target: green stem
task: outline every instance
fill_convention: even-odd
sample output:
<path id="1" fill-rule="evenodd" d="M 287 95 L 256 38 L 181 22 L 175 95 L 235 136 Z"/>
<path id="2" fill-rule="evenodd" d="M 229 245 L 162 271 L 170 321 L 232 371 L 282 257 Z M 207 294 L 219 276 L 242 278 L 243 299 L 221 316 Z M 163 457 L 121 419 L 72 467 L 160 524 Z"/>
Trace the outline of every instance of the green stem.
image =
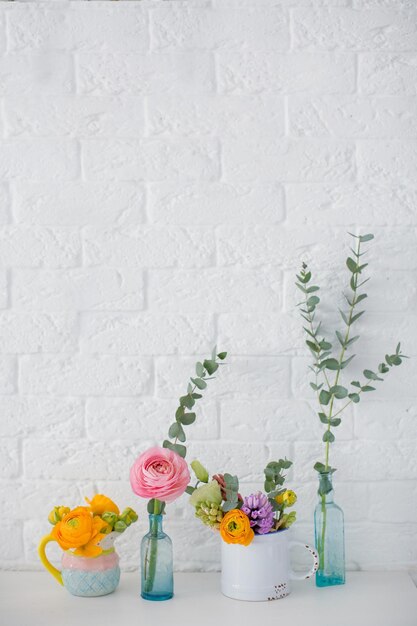
<path id="1" fill-rule="evenodd" d="M 151 537 L 149 538 L 146 556 L 145 559 L 145 572 L 144 576 L 145 580 L 145 591 L 148 593 L 152 592 L 155 578 L 157 561 L 158 536 L 158 520 L 154 517 L 152 520 L 150 527 L 150 531 Z M 158 515 L 160 511 L 160 502 L 156 498 L 154 501 L 154 516 Z"/>
<path id="2" fill-rule="evenodd" d="M 354 279 L 354 284 L 352 289 L 353 295 L 350 306 L 347 327 L 343 343 L 338 361 L 339 365 L 335 378 L 334 386 L 337 386 L 340 378 L 341 370 L 340 366 L 343 361 L 350 333 L 351 323 L 356 302 L 356 297 L 358 281 L 358 273 L 356 273 Z M 327 509 L 325 505 L 325 494 L 321 494 L 322 518 L 321 546 L 319 548 L 320 567 L 323 571 L 325 567 L 325 545 L 327 521 Z M 332 395 L 329 408 L 327 432 L 329 432 L 331 427 L 330 420 L 333 417 L 334 395 Z M 325 470 L 328 470 L 329 466 L 330 441 L 326 441 L 325 446 Z M 360 241 L 359 239 L 356 254 L 359 263 L 360 247 Z M 352 401 L 350 400 L 343 408 L 336 413 L 336 415 L 343 411 Z"/>
<path id="3" fill-rule="evenodd" d="M 346 345 L 349 339 L 351 325 L 351 321 L 353 316 L 354 308 L 356 304 L 356 296 L 358 280 L 358 273 L 356 273 L 354 279 L 354 285 L 352 289 L 353 294 L 352 301 L 350 305 L 347 327 L 340 355 L 338 360 L 339 368 L 337 371 L 335 379 L 334 386 L 337 386 L 340 378 L 341 370 L 340 366 L 343 360 L 346 349 Z M 329 456 L 330 442 L 326 440 L 325 451 L 325 470 L 327 470 L 329 466 Z M 328 433 L 331 427 L 330 423 L 330 419 L 333 415 L 334 395 L 332 395 L 329 408 L 329 421 L 327 429 Z M 360 239 L 358 243 L 356 254 L 357 259 L 359 260 L 360 252 Z"/>

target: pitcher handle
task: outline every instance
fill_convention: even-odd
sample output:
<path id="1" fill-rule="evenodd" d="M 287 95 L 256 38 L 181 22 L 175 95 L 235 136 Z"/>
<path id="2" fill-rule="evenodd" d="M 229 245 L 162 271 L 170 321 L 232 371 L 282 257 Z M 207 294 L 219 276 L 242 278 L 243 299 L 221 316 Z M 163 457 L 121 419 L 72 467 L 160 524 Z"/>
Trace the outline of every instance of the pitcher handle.
<path id="1" fill-rule="evenodd" d="M 295 572 L 291 567 L 290 571 L 290 578 L 293 580 L 304 580 L 310 578 L 318 570 L 319 566 L 319 557 L 317 551 L 313 548 L 307 544 L 297 541 L 290 541 L 289 545 L 290 549 L 295 546 L 300 546 L 308 550 L 308 552 L 312 555 L 313 559 L 313 565 L 311 569 L 306 573 Z"/>
<path id="2" fill-rule="evenodd" d="M 51 564 L 46 555 L 45 548 L 48 543 L 56 540 L 50 535 L 45 535 L 41 541 L 38 547 L 38 553 L 40 558 L 43 565 L 52 576 L 57 580 L 59 584 L 63 585 L 63 581 L 61 572 Z"/>

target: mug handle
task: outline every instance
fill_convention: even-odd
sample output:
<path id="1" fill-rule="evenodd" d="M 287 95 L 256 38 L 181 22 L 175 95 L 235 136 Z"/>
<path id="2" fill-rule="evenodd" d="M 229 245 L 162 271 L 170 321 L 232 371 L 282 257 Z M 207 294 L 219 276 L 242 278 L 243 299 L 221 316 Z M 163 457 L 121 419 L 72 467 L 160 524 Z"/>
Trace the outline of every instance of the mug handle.
<path id="1" fill-rule="evenodd" d="M 46 555 L 45 548 L 48 543 L 56 540 L 50 535 L 45 535 L 41 541 L 38 547 L 38 553 L 40 558 L 43 565 L 52 576 L 57 580 L 59 584 L 63 585 L 63 581 L 61 572 L 51 564 Z"/>
<path id="2" fill-rule="evenodd" d="M 290 569 L 290 578 L 293 580 L 304 580 L 310 578 L 318 570 L 319 566 L 319 556 L 316 550 L 307 544 L 297 541 L 290 541 L 289 546 L 290 549 L 295 546 L 300 546 L 308 550 L 308 552 L 312 555 L 314 562 L 312 568 L 306 573 L 295 572 L 291 567 Z"/>

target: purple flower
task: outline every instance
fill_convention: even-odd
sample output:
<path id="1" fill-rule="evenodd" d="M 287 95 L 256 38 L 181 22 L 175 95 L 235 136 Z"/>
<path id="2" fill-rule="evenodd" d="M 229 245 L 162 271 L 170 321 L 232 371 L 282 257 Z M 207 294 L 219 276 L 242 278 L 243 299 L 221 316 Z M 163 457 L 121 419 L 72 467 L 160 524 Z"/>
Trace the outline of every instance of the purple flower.
<path id="1" fill-rule="evenodd" d="M 274 512 L 271 504 L 265 494 L 259 492 L 245 497 L 241 510 L 249 517 L 250 525 L 256 534 L 265 534 L 269 532 L 273 526 L 274 522 Z"/>

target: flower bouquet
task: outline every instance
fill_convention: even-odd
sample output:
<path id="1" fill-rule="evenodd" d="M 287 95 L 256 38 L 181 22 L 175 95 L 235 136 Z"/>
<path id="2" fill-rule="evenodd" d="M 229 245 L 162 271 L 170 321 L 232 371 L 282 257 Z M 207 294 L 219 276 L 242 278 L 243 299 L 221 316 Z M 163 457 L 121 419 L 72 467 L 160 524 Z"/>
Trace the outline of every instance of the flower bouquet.
<path id="1" fill-rule="evenodd" d="M 239 544 L 247 546 L 253 541 L 255 534 L 261 535 L 289 528 L 296 519 L 296 511 L 285 512 L 296 503 L 297 497 L 294 492 L 283 487 L 286 478 L 282 471 L 291 467 L 292 462 L 286 459 L 281 460 L 268 463 L 264 471 L 265 477 L 264 487 L 265 493 L 259 491 L 243 498 L 239 492 L 239 482 L 238 477 L 227 473 L 223 474 L 215 474 L 210 482 L 208 472 L 199 461 L 194 461 L 190 464 L 197 478 L 197 484 L 192 489 L 190 503 L 195 509 L 195 515 L 204 524 L 220 532 L 223 541 L 230 544 Z"/>
<path id="2" fill-rule="evenodd" d="M 74 595 L 83 596 L 100 596 L 113 592 L 117 587 L 120 577 L 119 559 L 114 547 L 114 541 L 133 523 L 139 518 L 133 509 L 127 507 L 121 514 L 117 505 L 105 495 L 97 494 L 90 500 L 86 498 L 88 506 L 79 506 L 73 509 L 65 506 L 57 506 L 49 513 L 48 520 L 53 526 L 52 531 L 41 540 L 38 551 L 42 563 L 51 574 Z M 62 571 L 57 570 L 47 559 L 45 551 L 46 545 L 55 540 L 64 551 L 62 558 Z"/>
<path id="3" fill-rule="evenodd" d="M 268 463 L 264 471 L 265 477 L 264 492 L 259 491 L 244 497 L 239 493 L 239 481 L 237 476 L 229 474 L 215 474 L 210 482 L 208 472 L 198 460 L 190 464 L 197 478 L 197 484 L 187 491 L 191 492 L 190 503 L 195 508 L 195 515 L 202 523 L 219 532 L 221 537 L 222 567 L 221 588 L 224 595 L 236 599 L 259 601 L 283 598 L 290 593 L 290 578 L 304 579 L 310 577 L 318 568 L 318 555 L 310 546 L 289 540 L 286 531 L 296 520 L 296 511 L 287 511 L 296 503 L 297 497 L 294 491 L 284 488 L 285 476 L 283 472 L 291 467 L 292 462 L 286 459 Z M 307 548 L 314 558 L 314 564 L 311 570 L 305 574 L 297 574 L 289 568 L 289 548 L 296 544 Z"/>

